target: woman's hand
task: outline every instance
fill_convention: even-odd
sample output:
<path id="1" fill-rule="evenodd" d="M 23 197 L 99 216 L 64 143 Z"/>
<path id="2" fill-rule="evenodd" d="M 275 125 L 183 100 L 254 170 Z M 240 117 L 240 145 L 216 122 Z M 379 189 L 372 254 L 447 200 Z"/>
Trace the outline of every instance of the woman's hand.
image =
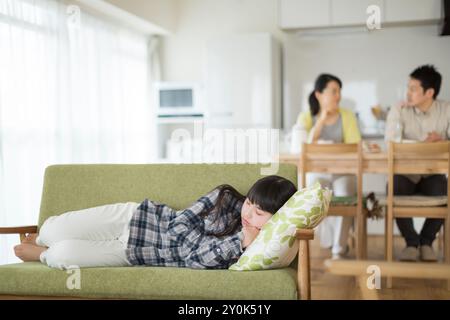
<path id="1" fill-rule="evenodd" d="M 244 237 L 242 243 L 242 247 L 245 248 L 249 246 L 255 239 L 258 236 L 260 229 L 257 228 L 252 226 L 245 226 L 243 227 L 243 231 Z"/>
<path id="2" fill-rule="evenodd" d="M 325 123 L 328 118 L 332 115 L 332 113 L 329 109 L 325 108 L 322 109 L 324 110 L 321 110 L 318 121 L 319 122 L 323 124 Z"/>
<path id="3" fill-rule="evenodd" d="M 328 119 L 333 116 L 333 112 L 328 109 L 324 108 L 320 113 L 317 121 L 312 129 L 311 128 L 310 135 L 308 141 L 315 144 L 320 137 L 323 126 L 325 126 Z"/>

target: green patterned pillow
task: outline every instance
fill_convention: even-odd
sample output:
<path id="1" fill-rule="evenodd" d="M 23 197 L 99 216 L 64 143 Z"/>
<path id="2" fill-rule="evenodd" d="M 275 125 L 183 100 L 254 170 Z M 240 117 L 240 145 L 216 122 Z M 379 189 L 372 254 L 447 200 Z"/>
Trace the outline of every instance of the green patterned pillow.
<path id="1" fill-rule="evenodd" d="M 311 229 L 317 226 L 327 214 L 332 194 L 331 190 L 322 188 L 320 184 L 317 183 L 311 187 L 298 190 L 273 216 L 262 228 L 257 237 L 235 264 L 231 265 L 229 269 L 238 271 L 247 270 L 256 270 L 280 268 L 288 266 L 294 259 L 298 251 L 298 242 L 295 237 L 296 229 Z"/>

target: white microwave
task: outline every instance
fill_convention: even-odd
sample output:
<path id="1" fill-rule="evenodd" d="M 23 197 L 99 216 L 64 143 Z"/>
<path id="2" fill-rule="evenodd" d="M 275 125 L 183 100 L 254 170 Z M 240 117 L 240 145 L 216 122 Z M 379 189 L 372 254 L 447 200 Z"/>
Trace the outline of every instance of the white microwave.
<path id="1" fill-rule="evenodd" d="M 165 82 L 157 82 L 155 85 L 155 94 L 158 117 L 194 116 L 203 116 L 203 112 L 200 106 L 199 88 L 199 84 L 195 83 Z"/>

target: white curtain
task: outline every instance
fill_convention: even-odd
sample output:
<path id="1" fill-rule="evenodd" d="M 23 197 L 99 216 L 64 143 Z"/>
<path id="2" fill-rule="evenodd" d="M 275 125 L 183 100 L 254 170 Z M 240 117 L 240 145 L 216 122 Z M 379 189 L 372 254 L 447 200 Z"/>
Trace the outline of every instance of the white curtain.
<path id="1" fill-rule="evenodd" d="M 0 226 L 33 225 L 37 223 L 45 168 L 50 164 L 73 163 L 147 163 L 153 160 L 155 124 L 152 120 L 153 109 L 150 102 L 151 61 L 156 59 L 149 55 L 149 38 L 104 19 L 89 14 L 76 7 L 54 0 L 0 0 Z M 18 235 L 10 236 L 0 236 L 0 264 L 16 262 L 12 249 L 18 241 Z"/>

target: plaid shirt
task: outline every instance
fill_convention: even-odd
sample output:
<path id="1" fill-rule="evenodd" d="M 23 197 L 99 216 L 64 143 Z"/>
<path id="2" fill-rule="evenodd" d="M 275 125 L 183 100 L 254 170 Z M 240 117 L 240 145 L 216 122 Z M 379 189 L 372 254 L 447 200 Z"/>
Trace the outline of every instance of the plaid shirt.
<path id="1" fill-rule="evenodd" d="M 141 265 L 183 267 L 202 269 L 225 269 L 238 260 L 243 251 L 241 243 L 243 238 L 242 227 L 234 234 L 219 238 L 208 233 L 216 233 L 222 231 L 232 220 L 240 218 L 243 201 L 233 198 L 230 194 L 226 194 L 221 211 L 215 221 L 215 212 L 205 217 L 201 214 L 204 210 L 211 209 L 217 201 L 220 190 L 217 188 L 199 199 L 186 209 L 177 211 L 164 204 L 154 202 L 147 199 L 142 202 L 133 214 L 130 224 L 130 232 L 126 252 L 128 261 L 134 265 Z"/>

